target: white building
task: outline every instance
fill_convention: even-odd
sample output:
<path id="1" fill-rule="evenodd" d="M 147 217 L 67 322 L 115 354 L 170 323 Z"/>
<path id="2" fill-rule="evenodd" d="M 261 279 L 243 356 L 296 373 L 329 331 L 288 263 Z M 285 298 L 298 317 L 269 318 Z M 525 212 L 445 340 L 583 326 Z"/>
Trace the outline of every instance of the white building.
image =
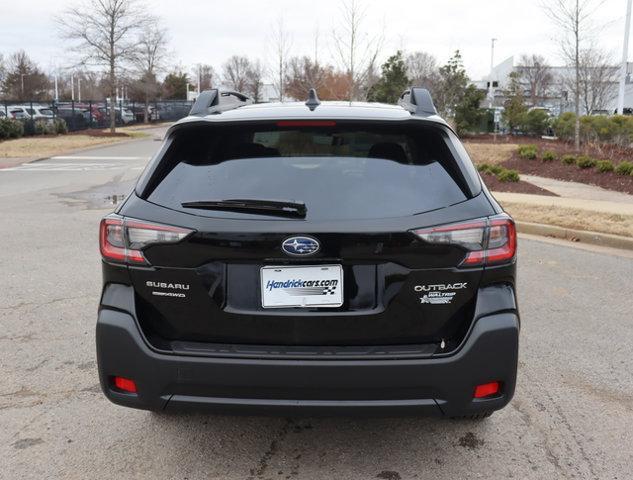
<path id="1" fill-rule="evenodd" d="M 573 68 L 556 66 L 548 68 L 553 78 L 545 95 L 540 95 L 534 105 L 529 106 L 548 108 L 555 116 L 566 111 L 574 111 L 573 94 L 569 87 L 573 82 L 575 72 Z M 514 72 L 521 74 L 522 67 L 515 65 L 514 57 L 509 57 L 493 67 L 492 71 L 480 80 L 472 83 L 477 87 L 488 92 L 487 96 L 482 106 L 497 108 L 502 107 L 506 98 L 505 93 L 510 85 L 510 75 Z M 608 72 L 601 77 L 609 79 L 598 83 L 594 87 L 596 98 L 592 98 L 590 94 L 581 97 L 581 109 L 586 113 L 588 109 L 593 113 L 614 113 L 617 107 L 619 66 L 608 67 Z M 627 75 L 625 91 L 625 108 L 633 109 L 633 63 L 629 62 L 627 66 Z M 526 99 L 530 102 L 529 85 L 522 79 L 521 84 L 524 86 Z"/>

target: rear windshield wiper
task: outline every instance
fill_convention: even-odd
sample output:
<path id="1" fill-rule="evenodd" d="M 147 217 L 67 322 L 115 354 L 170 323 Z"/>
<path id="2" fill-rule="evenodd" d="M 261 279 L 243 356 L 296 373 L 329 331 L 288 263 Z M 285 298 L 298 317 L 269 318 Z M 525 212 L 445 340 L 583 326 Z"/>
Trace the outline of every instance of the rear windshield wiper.
<path id="1" fill-rule="evenodd" d="M 283 216 L 301 218 L 305 218 L 307 212 L 307 208 L 303 202 L 286 201 L 282 200 L 252 199 L 227 199 L 223 200 L 190 201 L 181 203 L 182 208 L 188 208 L 229 211 L 276 216 Z"/>

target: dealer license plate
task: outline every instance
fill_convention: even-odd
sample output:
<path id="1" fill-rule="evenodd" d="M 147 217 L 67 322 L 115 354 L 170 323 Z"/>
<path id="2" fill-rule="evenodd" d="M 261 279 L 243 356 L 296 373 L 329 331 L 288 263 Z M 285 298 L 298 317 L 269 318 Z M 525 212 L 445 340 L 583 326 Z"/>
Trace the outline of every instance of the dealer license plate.
<path id="1" fill-rule="evenodd" d="M 264 308 L 309 307 L 340 307 L 343 303 L 343 271 L 341 265 L 318 265 L 316 266 L 267 266 L 261 268 L 261 280 L 262 304 Z"/>

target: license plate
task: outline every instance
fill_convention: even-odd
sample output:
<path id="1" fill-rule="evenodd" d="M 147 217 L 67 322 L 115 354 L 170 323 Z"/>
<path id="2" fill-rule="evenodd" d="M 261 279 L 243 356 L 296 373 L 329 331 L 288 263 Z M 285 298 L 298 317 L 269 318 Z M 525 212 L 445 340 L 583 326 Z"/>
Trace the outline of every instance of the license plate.
<path id="1" fill-rule="evenodd" d="M 341 265 L 320 265 L 316 266 L 269 266 L 261 268 L 262 307 L 267 308 L 308 307 L 340 307 L 343 303 L 343 273 Z"/>

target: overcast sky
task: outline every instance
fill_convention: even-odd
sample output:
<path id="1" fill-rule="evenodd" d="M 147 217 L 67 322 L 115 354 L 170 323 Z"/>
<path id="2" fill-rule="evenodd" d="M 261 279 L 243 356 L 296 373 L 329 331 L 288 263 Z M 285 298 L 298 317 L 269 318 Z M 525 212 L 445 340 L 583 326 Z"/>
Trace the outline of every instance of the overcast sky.
<path id="1" fill-rule="evenodd" d="M 472 79 L 478 79 L 489 72 L 491 38 L 496 37 L 495 64 L 512 55 L 524 53 L 540 53 L 553 64 L 561 63 L 556 42 L 558 32 L 544 11 L 539 0 L 379 0 L 359 0 L 367 10 L 364 27 L 371 35 L 384 30 L 385 36 L 382 59 L 401 48 L 407 52 L 422 50 L 435 54 L 440 64 L 445 62 L 456 48 L 461 50 L 466 68 Z M 221 0 L 145 0 L 149 11 L 160 16 L 169 32 L 174 64 L 181 64 L 188 72 L 192 64 L 209 63 L 218 71 L 227 57 L 236 54 L 258 57 L 265 61 L 272 59 L 269 30 L 281 14 L 293 39 L 292 55 L 313 54 L 315 31 L 319 32 L 319 58 L 336 64 L 332 44 L 332 30 L 336 28 L 340 1 L 334 0 Z M 0 0 L 0 52 L 6 56 L 18 49 L 24 49 L 46 71 L 52 70 L 56 64 L 62 67 L 70 63 L 66 53 L 68 44 L 59 38 L 54 17 L 74 2 L 70 0 Z M 620 62 L 626 0 L 605 0 L 594 16 L 596 24 L 607 24 L 594 38 L 594 43 L 611 52 L 615 62 Z"/>

